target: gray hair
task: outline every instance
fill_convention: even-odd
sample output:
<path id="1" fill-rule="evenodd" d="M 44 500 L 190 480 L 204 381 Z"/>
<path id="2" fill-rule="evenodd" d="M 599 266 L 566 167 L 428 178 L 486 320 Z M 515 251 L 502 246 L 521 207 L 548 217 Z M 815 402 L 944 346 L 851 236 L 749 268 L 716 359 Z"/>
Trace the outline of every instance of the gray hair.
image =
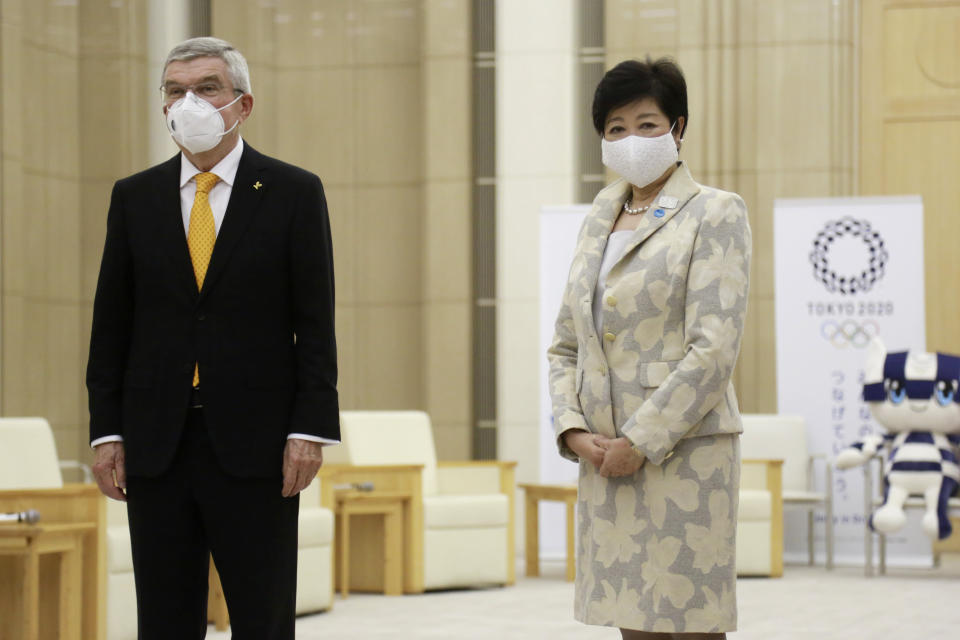
<path id="1" fill-rule="evenodd" d="M 162 85 L 168 64 L 175 61 L 188 61 L 202 57 L 213 57 L 220 58 L 225 62 L 230 79 L 234 87 L 248 94 L 252 94 L 248 65 L 244 56 L 227 41 L 212 37 L 196 37 L 184 41 L 174 47 L 168 55 L 164 63 L 161 80 Z"/>

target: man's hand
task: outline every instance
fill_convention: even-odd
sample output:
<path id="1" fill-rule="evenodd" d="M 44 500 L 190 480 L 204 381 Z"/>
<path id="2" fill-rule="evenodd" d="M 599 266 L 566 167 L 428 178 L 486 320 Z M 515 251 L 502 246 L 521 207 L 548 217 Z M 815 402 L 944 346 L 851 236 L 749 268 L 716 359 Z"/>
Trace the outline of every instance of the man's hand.
<path id="1" fill-rule="evenodd" d="M 107 442 L 95 446 L 95 459 L 92 470 L 100 491 L 107 497 L 120 501 L 126 501 L 124 490 L 126 489 L 125 460 L 124 446 L 122 442 Z"/>
<path id="2" fill-rule="evenodd" d="M 567 447 L 582 459 L 590 462 L 599 470 L 603 462 L 605 450 L 598 445 L 598 439 L 604 437 L 582 430 L 572 430 L 565 432 L 562 436 Z"/>
<path id="3" fill-rule="evenodd" d="M 310 484 L 316 476 L 323 462 L 322 447 L 320 443 L 294 438 L 287 440 L 283 455 L 283 482 L 282 497 L 291 497 L 296 495 Z"/>
<path id="4" fill-rule="evenodd" d="M 637 453 L 631 446 L 630 442 L 625 436 L 614 439 L 604 439 L 596 444 L 605 450 L 602 465 L 599 470 L 602 477 L 615 477 L 628 476 L 637 472 L 645 462 L 645 458 Z"/>

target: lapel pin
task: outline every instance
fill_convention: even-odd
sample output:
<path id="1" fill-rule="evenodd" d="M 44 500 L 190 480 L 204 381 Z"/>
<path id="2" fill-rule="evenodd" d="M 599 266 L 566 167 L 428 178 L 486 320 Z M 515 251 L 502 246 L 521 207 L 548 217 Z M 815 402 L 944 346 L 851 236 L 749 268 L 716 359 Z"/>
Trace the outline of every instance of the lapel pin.
<path id="1" fill-rule="evenodd" d="M 662 218 L 665 214 L 665 213 L 664 209 L 660 208 L 659 208 L 654 211 L 654 216 L 657 218 Z"/>
<path id="2" fill-rule="evenodd" d="M 672 209 L 677 207 L 678 203 L 678 198 L 671 196 L 660 196 L 658 204 L 662 207 Z"/>
<path id="3" fill-rule="evenodd" d="M 258 181 L 256 182 L 255 182 L 253 186 L 255 190 L 259 190 L 263 185 Z"/>

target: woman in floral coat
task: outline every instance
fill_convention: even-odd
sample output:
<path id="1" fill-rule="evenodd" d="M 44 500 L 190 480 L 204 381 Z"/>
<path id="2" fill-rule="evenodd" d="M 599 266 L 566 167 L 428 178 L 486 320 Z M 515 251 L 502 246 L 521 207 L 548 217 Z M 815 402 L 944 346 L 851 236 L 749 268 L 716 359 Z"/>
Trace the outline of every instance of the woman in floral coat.
<path id="1" fill-rule="evenodd" d="M 735 541 L 739 481 L 741 421 L 731 379 L 738 352 L 746 310 L 751 239 L 746 208 L 740 196 L 696 183 L 677 156 L 688 121 L 686 86 L 681 70 L 671 60 L 625 61 L 606 73 L 596 90 L 592 114 L 601 142 L 604 164 L 623 177 L 599 192 L 582 227 L 548 358 L 555 427 L 561 455 L 579 463 L 578 552 L 575 617 L 584 623 L 619 627 L 624 639 L 669 638 L 722 638 L 736 628 Z"/>

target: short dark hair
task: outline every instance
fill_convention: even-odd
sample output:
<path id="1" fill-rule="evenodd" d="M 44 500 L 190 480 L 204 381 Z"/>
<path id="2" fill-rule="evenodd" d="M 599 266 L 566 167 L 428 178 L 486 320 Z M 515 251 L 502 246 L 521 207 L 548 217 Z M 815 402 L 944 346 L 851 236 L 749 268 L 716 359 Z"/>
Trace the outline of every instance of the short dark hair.
<path id="1" fill-rule="evenodd" d="M 606 72 L 596 88 L 592 108 L 593 123 L 597 133 L 603 134 L 605 122 L 610 112 L 620 107 L 645 98 L 652 98 L 673 124 L 682 116 L 685 120 L 683 128 L 680 132 L 681 137 L 689 121 L 686 84 L 682 70 L 672 59 L 664 57 L 653 61 L 649 56 L 644 61 L 636 60 L 625 60 Z"/>

